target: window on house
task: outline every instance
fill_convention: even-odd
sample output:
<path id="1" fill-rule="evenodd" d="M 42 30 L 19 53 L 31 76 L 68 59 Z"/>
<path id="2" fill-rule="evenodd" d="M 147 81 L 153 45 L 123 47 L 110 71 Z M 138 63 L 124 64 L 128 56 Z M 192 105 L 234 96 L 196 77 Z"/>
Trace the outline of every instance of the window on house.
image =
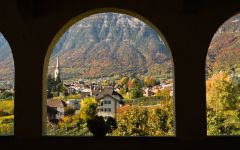
<path id="1" fill-rule="evenodd" d="M 10 46 L 4 37 L 0 32 L 0 136 L 11 135 L 15 134 L 14 133 L 14 77 L 14 62 Z"/>
<path id="2" fill-rule="evenodd" d="M 61 100 L 65 101 L 72 98 L 81 100 L 80 109 L 75 111 L 74 115 L 65 117 L 67 119 L 61 119 L 73 130 L 66 133 L 64 128 L 59 124 L 47 125 L 47 135 L 62 135 L 67 136 L 76 135 L 80 136 L 93 135 L 87 127 L 87 120 L 91 120 L 97 124 L 96 117 L 100 118 L 109 117 L 102 113 L 97 113 L 97 108 L 103 104 L 111 104 L 111 101 L 101 101 L 102 98 L 107 95 L 121 99 L 123 106 L 115 105 L 114 120 L 120 126 L 111 133 L 106 134 L 112 136 L 127 136 L 131 135 L 138 136 L 174 136 L 174 117 L 173 96 L 171 93 L 174 89 L 174 74 L 172 57 L 166 41 L 159 31 L 150 23 L 146 20 L 122 13 L 110 12 L 105 12 L 88 16 L 72 24 L 65 25 L 70 28 L 65 28 L 59 33 L 63 33 L 56 43 L 51 45 L 55 45 L 51 50 L 51 55 L 45 58 L 49 58 L 48 71 L 46 82 L 47 86 L 47 98 L 50 101 Z M 68 92 L 70 87 L 77 87 L 82 84 L 83 89 L 75 88 L 79 94 L 73 94 Z M 104 112 L 111 112 L 111 108 L 104 108 Z M 134 126 L 135 123 L 141 121 L 141 126 Z M 82 127 L 75 129 L 77 123 Z M 133 127 L 136 129 L 128 130 L 129 127 Z M 87 92 L 92 93 L 87 98 Z M 98 85 L 99 88 L 90 88 Z M 51 113 L 50 111 L 45 113 Z"/>
<path id="3" fill-rule="evenodd" d="M 240 14 L 239 14 L 229 19 L 221 25 L 213 37 L 209 47 L 206 62 L 206 87 L 207 109 L 207 135 L 240 135 Z"/>
<path id="4" fill-rule="evenodd" d="M 104 100 L 104 104 L 111 104 L 111 101 L 110 100 L 106 100 L 105 102 Z"/>

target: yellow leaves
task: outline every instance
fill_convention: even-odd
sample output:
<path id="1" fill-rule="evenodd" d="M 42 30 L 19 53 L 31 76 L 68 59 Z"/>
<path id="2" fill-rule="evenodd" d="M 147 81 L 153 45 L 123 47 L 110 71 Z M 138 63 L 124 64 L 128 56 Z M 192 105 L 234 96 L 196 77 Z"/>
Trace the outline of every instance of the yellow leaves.
<path id="1" fill-rule="evenodd" d="M 120 110 L 118 111 L 118 115 L 117 119 L 118 127 L 113 133 L 113 135 L 122 136 L 160 136 L 173 135 L 173 116 L 172 105 L 170 105 L 166 104 L 166 105 L 162 104 L 163 106 L 150 107 L 134 106 L 125 106 Z"/>
<path id="2" fill-rule="evenodd" d="M 147 86 L 154 86 L 156 84 L 156 80 L 154 79 L 150 76 L 146 76 L 144 79 L 144 84 Z"/>
<path id="3" fill-rule="evenodd" d="M 80 107 L 81 107 L 80 112 L 80 116 L 84 121 L 88 121 L 87 120 L 92 118 L 96 113 L 96 109 L 98 105 L 97 100 L 93 97 L 86 97 L 88 98 L 84 98 L 81 102 Z"/>
<path id="4" fill-rule="evenodd" d="M 0 117 L 0 135 L 13 135 L 14 129 L 14 115 L 12 115 L 8 116 Z"/>
<path id="5" fill-rule="evenodd" d="M 127 83 L 129 79 L 128 77 L 124 77 L 117 83 L 122 86 L 127 84 Z"/>
<path id="6" fill-rule="evenodd" d="M 0 111 L 5 114 L 2 115 L 3 116 L 7 116 L 7 113 L 9 115 L 13 115 L 14 113 L 14 100 L 0 100 Z M 1 113 L 0 116 L 1 117 Z"/>
<path id="7" fill-rule="evenodd" d="M 65 116 L 66 117 L 62 118 L 59 124 L 60 127 L 66 126 L 64 125 L 72 122 L 72 121 L 71 117 Z"/>
<path id="8" fill-rule="evenodd" d="M 215 74 L 210 78 L 206 81 L 206 89 L 207 103 L 208 107 L 212 108 L 216 110 L 218 109 L 222 110 L 229 109 L 235 109 L 236 106 L 237 96 L 236 88 L 232 79 L 231 78 L 226 72 L 221 71 L 217 74 Z"/>
<path id="9" fill-rule="evenodd" d="M 239 116 L 238 118 L 239 112 L 237 111 L 238 91 L 237 93 L 238 88 L 234 80 L 225 72 L 222 71 L 218 73 L 213 75 L 212 77 L 207 80 L 206 85 L 207 107 L 208 105 L 207 116 L 207 120 L 208 124 L 207 129 L 207 134 L 210 135 L 230 135 L 239 134 Z"/>

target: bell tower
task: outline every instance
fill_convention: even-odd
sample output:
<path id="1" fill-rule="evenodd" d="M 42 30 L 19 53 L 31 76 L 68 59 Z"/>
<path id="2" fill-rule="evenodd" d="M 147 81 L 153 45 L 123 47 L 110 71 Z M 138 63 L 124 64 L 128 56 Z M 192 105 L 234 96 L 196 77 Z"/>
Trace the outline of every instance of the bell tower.
<path id="1" fill-rule="evenodd" d="M 55 80 L 56 80 L 59 73 L 59 61 L 57 56 L 57 61 L 54 73 L 54 76 Z"/>

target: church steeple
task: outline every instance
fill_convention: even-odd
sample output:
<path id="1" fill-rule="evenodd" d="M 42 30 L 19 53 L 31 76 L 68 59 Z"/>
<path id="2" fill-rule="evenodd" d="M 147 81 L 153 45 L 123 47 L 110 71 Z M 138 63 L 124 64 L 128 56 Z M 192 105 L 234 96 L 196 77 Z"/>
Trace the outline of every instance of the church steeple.
<path id="1" fill-rule="evenodd" d="M 59 73 L 59 61 L 57 56 L 57 61 L 55 70 L 54 75 L 55 81 Z"/>

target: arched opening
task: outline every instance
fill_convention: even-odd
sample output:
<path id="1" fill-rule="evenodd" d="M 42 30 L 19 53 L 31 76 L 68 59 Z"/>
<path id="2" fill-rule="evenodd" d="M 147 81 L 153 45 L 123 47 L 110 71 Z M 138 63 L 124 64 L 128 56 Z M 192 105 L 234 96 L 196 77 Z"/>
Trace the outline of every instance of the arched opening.
<path id="1" fill-rule="evenodd" d="M 237 14 L 229 19 L 221 25 L 213 37 L 210 45 L 208 51 L 206 62 L 206 87 L 207 109 L 207 135 L 240 135 L 240 71 L 240 14 Z"/>
<path id="2" fill-rule="evenodd" d="M 104 9 L 84 14 L 74 19 L 64 26 L 62 30 L 58 33 L 51 44 L 45 59 L 43 86 L 43 132 L 44 135 L 64 136 L 102 136 L 106 135 L 111 136 L 175 136 L 174 119 L 174 66 L 171 53 L 166 41 L 160 32 L 148 21 L 140 16 L 128 11 L 115 9 Z"/>
<path id="3" fill-rule="evenodd" d="M 2 33 L 0 33 L 0 136 L 4 136 L 13 135 L 14 133 L 14 76 L 15 78 L 14 71 L 14 62 L 12 54 L 11 49 L 7 41 L 4 37 Z"/>

